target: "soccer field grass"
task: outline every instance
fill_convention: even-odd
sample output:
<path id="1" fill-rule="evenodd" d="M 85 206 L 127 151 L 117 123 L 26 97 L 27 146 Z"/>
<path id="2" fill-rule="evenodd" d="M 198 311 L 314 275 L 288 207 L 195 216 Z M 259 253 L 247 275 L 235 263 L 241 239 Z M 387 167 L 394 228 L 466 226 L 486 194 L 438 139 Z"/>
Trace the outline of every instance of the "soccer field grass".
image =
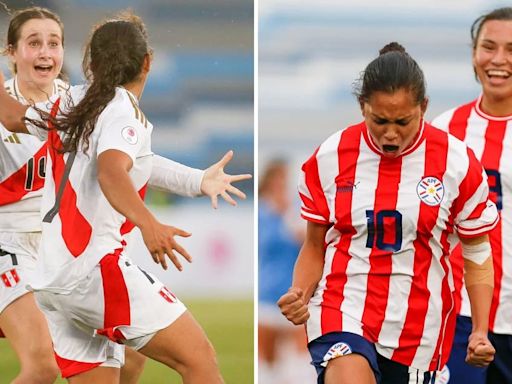
<path id="1" fill-rule="evenodd" d="M 220 367 L 226 383 L 235 383 L 240 384 L 253 383 L 254 362 L 253 355 L 254 346 L 253 339 L 253 300 L 223 301 L 214 299 L 206 300 L 187 300 L 183 301 L 203 327 L 208 335 L 216 350 Z M 145 367 L 144 372 L 139 382 L 140 384 L 181 383 L 179 376 L 166 367 L 158 363 L 148 360 Z M 10 383 L 18 371 L 19 366 L 15 355 L 5 339 L 0 339 L 0 384 Z M 65 383 L 65 380 L 60 379 L 55 383 Z"/>

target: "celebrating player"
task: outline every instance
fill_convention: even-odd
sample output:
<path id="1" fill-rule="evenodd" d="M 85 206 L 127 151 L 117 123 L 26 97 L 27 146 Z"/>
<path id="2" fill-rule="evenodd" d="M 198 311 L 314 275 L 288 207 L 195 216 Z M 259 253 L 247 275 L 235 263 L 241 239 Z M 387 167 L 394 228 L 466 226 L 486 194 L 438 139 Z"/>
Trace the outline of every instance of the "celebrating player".
<path id="1" fill-rule="evenodd" d="M 473 51 L 472 61 L 476 77 L 482 86 L 482 93 L 476 100 L 448 111 L 434 120 L 432 125 L 445 129 L 471 147 L 484 167 L 489 179 L 492 200 L 496 203 L 501 219 L 500 223 L 489 233 L 494 265 L 494 290 L 489 321 L 489 338 L 496 350 L 496 357 L 487 369 L 470 367 L 465 362 L 465 352 L 468 346 L 467 340 L 472 328 L 471 316 L 472 312 L 466 291 L 463 289 L 462 304 L 457 320 L 455 339 L 450 358 L 447 365 L 450 373 L 450 383 L 483 384 L 512 384 L 512 245 L 510 238 L 512 231 L 512 204 L 509 200 L 512 196 L 512 172 L 508 163 L 512 156 L 512 8 L 507 7 L 494 10 L 476 19 L 471 28 Z M 460 285 L 462 272 L 460 261 L 460 247 L 453 252 L 454 265 L 459 260 L 456 270 L 459 278 L 455 281 Z"/>
<path id="2" fill-rule="evenodd" d="M 295 324 L 307 323 L 310 352 L 321 383 L 394 383 L 409 382 L 428 383 L 448 358 L 449 347 L 444 342 L 446 322 L 453 305 L 453 285 L 449 253 L 460 237 L 463 243 L 467 284 L 475 316 L 474 327 L 469 340 L 468 361 L 477 365 L 486 365 L 492 360 L 494 351 L 487 337 L 487 322 L 492 292 L 492 262 L 486 233 L 496 225 L 498 218 L 495 205 L 488 201 L 488 187 L 484 171 L 472 153 L 462 142 L 424 122 L 423 118 L 427 105 L 423 73 L 417 64 L 398 43 L 391 43 L 382 49 L 379 56 L 368 65 L 363 73 L 357 93 L 364 121 L 334 134 L 323 143 L 303 166 L 299 190 L 302 201 L 302 215 L 308 222 L 307 237 L 297 259 L 291 288 L 278 302 L 284 315 Z"/>
<path id="3" fill-rule="evenodd" d="M 211 345 L 191 316 L 173 294 L 152 276 L 132 264 L 122 253 L 125 235 L 136 225 L 141 229 L 145 241 L 154 259 L 166 268 L 166 254 L 180 270 L 181 265 L 173 250 L 190 260 L 186 251 L 173 240 L 174 234 L 189 236 L 184 231 L 158 223 L 144 206 L 133 185 L 142 193 L 151 171 L 150 134 L 152 128 L 138 106 L 138 99 L 141 95 L 150 66 L 151 56 L 147 45 L 145 28 L 139 19 L 134 16 L 105 22 L 95 30 L 87 52 L 89 74 L 94 79 L 89 87 L 71 88 L 71 96 L 60 103 L 65 110 L 69 103 L 77 105 L 65 113 L 63 118 L 53 122 L 61 135 L 54 130 L 49 131 L 49 163 L 42 212 L 52 208 L 45 217 L 41 257 L 38 263 L 40 276 L 32 285 L 47 316 L 60 368 L 65 377 L 72 377 L 73 382 L 95 382 L 116 380 L 123 353 L 112 340 L 129 345 L 177 370 L 187 382 L 221 382 Z M 2 110 L 5 115 L 26 110 L 2 93 Z M 33 126 L 31 131 L 45 138 L 47 130 Z M 17 116 L 14 120 L 20 131 L 27 131 Z M 229 154 L 217 166 L 220 171 Z M 3 120 L 8 128 L 12 128 L 8 118 Z M 98 308 L 97 302 L 104 302 L 104 307 Z M 116 62 L 110 59 L 116 51 Z M 58 101 L 54 106 L 54 111 L 58 109 Z M 229 187 L 228 192 L 237 193 Z"/>
<path id="4" fill-rule="evenodd" d="M 36 306 L 32 295 L 26 289 L 27 282 L 31 281 L 40 237 L 40 207 L 46 156 L 46 144 L 31 135 L 13 134 L 0 126 L 0 165 L 0 255 L 0 273 L 3 281 L 0 285 L 0 326 L 11 342 L 21 362 L 21 370 L 16 380 L 22 381 L 37 378 L 40 383 L 53 382 L 57 372 L 45 319 Z M 58 78 L 62 69 L 64 40 L 62 23 L 59 16 L 45 8 L 31 7 L 16 11 L 11 19 L 8 30 L 6 53 L 9 57 L 15 77 L 4 83 L 8 93 L 22 103 L 42 103 L 47 106 L 49 97 L 55 94 L 64 95 L 69 88 L 68 84 Z M 212 206 L 217 207 L 217 196 L 220 195 L 231 204 L 236 204 L 227 192 L 243 198 L 243 194 L 230 183 L 245 179 L 247 175 L 230 176 L 224 173 L 223 169 L 233 156 L 231 150 L 220 161 L 204 171 L 193 169 L 155 155 L 149 187 L 188 196 L 196 196 L 202 193 L 212 198 Z M 136 383 L 143 367 L 144 357 L 127 349 L 127 363 L 121 371 L 121 383 Z"/>

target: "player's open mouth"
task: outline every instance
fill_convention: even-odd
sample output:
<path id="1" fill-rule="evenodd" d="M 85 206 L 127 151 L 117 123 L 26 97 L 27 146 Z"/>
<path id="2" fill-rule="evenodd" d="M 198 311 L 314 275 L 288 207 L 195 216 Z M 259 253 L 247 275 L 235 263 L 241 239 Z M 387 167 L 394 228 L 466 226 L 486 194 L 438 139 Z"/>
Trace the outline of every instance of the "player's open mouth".
<path id="1" fill-rule="evenodd" d="M 383 145 L 383 151 L 386 152 L 397 152 L 399 148 L 399 146 L 395 145 Z"/>
<path id="2" fill-rule="evenodd" d="M 37 65 L 34 67 L 37 72 L 48 73 L 53 69 L 53 66 L 51 65 Z"/>

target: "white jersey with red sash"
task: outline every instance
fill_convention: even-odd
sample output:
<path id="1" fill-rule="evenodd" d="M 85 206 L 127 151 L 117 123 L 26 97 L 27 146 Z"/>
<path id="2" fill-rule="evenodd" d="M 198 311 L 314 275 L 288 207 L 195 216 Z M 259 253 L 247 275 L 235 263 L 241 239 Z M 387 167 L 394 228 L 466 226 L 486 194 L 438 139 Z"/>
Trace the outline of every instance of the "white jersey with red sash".
<path id="1" fill-rule="evenodd" d="M 484 167 L 489 179 L 490 191 L 490 197 L 496 203 L 501 219 L 497 226 L 490 234 L 494 267 L 494 292 L 489 323 L 490 331 L 501 334 L 512 334 L 512 169 L 511 165 L 512 153 L 512 116 L 496 117 L 485 114 L 480 108 L 481 97 L 470 103 L 450 110 L 442 114 L 433 121 L 433 125 L 449 132 L 465 142 L 471 148 Z M 461 314 L 465 316 L 471 316 L 469 301 L 465 288 L 463 288 Z M 461 247 L 457 247 L 453 253 L 454 261 L 460 260 Z M 462 280 L 462 268 L 459 264 L 458 273 L 458 282 L 460 287 Z"/>
<path id="2" fill-rule="evenodd" d="M 124 244 L 123 236 L 133 229 L 133 225 L 111 206 L 101 190 L 97 177 L 97 157 L 106 150 L 115 149 L 127 154 L 133 159 L 133 166 L 129 173 L 135 188 L 143 195 L 151 170 L 152 155 L 150 138 L 152 127 L 140 109 L 136 97 L 125 89 L 119 86 L 113 99 L 100 114 L 89 140 L 88 152 L 78 151 L 73 159 L 73 154 L 60 152 L 62 134 L 54 130 L 46 130 L 30 126 L 31 133 L 43 139 L 48 135 L 48 148 L 49 154 L 46 179 L 42 201 L 43 229 L 38 267 L 40 272 L 36 280 L 31 285 L 35 290 L 42 289 L 58 293 L 70 292 L 98 263 L 104 256 L 122 248 Z M 86 90 L 84 86 L 77 86 L 70 89 L 72 104 L 76 105 L 82 98 Z M 27 117 L 37 119 L 40 115 L 33 109 L 27 109 Z M 66 109 L 69 101 L 61 97 L 60 106 L 55 104 L 56 108 Z"/>
<path id="3" fill-rule="evenodd" d="M 458 236 L 472 237 L 484 234 L 496 225 L 498 218 L 495 205 L 488 200 L 489 192 L 485 173 L 472 152 L 458 139 L 425 123 L 413 145 L 396 159 L 384 158 L 370 138 L 366 125 L 361 123 L 336 133 L 326 140 L 303 166 L 299 190 L 302 201 L 302 218 L 330 226 L 325 239 L 326 247 L 323 275 L 309 305 L 311 316 L 307 324 L 308 339 L 313 340 L 329 332 L 344 331 L 361 335 L 375 344 L 380 354 L 402 364 L 426 371 L 438 370 L 447 362 L 450 345 L 444 344 L 446 325 L 454 306 L 454 287 L 449 254 L 458 241 Z"/>
<path id="4" fill-rule="evenodd" d="M 41 230 L 40 206 L 44 176 L 46 157 L 46 143 L 31 135 L 8 132 L 0 123 L 0 232 L 33 232 Z M 4 86 L 9 94 L 23 104 L 28 104 L 19 91 L 18 80 L 14 78 L 5 82 Z M 55 79 L 54 84 L 53 95 L 64 94 L 69 86 L 61 80 Z"/>

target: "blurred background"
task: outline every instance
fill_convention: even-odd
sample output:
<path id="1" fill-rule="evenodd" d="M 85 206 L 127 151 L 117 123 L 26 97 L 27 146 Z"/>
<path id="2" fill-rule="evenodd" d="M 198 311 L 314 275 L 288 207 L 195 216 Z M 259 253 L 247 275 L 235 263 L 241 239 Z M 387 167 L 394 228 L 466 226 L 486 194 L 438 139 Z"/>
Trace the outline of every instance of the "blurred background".
<path id="1" fill-rule="evenodd" d="M 151 44 L 155 52 L 153 66 L 141 102 L 142 109 L 154 126 L 152 144 L 154 152 L 193 167 L 204 169 L 216 162 L 230 149 L 234 149 L 235 157 L 226 168 L 227 174 L 253 173 L 254 139 L 254 4 L 252 0 L 87 0 L 0 0 L 0 33 L 3 49 L 9 20 L 7 9 L 16 9 L 34 5 L 47 7 L 59 14 L 65 26 L 65 69 L 72 84 L 83 83 L 81 67 L 83 48 L 93 25 L 118 11 L 129 7 L 142 17 L 148 29 Z M 247 194 L 247 200 L 233 207 L 222 201 L 217 210 L 211 208 L 209 199 L 201 197 L 191 199 L 149 191 L 145 201 L 162 221 L 191 232 L 193 237 L 179 241 L 195 260 L 180 273 L 171 268 L 164 272 L 152 261 L 137 232 L 129 255 L 142 267 L 153 272 L 184 301 L 205 329 L 216 349 L 221 369 L 228 383 L 253 383 L 253 336 L 254 238 L 253 180 L 236 185 Z M 0 341 L 0 383 L 8 383 L 16 374 L 18 364 L 5 339 Z M 169 375 L 167 368 L 148 362 L 141 383 L 180 383 L 176 375 Z M 0 59 L 0 67 L 8 79 L 7 58 Z"/>
<path id="2" fill-rule="evenodd" d="M 430 104 L 425 117 L 430 120 L 446 110 L 476 98 L 479 93 L 479 86 L 474 77 L 471 62 L 470 26 L 479 15 L 501 6 L 510 6 L 510 1 L 484 0 L 394 0 L 390 1 L 362 0 L 299 2 L 292 0 L 258 0 L 258 34 L 258 164 L 260 184 L 263 177 L 274 168 L 277 160 L 286 164 L 287 183 L 274 192 L 274 197 L 260 195 L 259 214 L 259 331 L 259 383 L 266 384 L 313 383 L 316 376 L 306 351 L 303 328 L 277 322 L 278 311 L 269 314 L 272 299 L 279 298 L 288 288 L 293 266 L 290 241 L 299 242 L 305 223 L 300 217 L 296 186 L 301 165 L 326 138 L 338 130 L 362 120 L 358 104 L 352 93 L 352 85 L 369 62 L 377 57 L 379 49 L 391 41 L 397 41 L 403 45 L 424 71 Z M 269 206 L 273 207 L 272 214 L 281 217 L 280 221 L 289 241 L 285 243 L 262 236 L 267 225 L 265 219 L 269 217 Z M 303 333 L 302 347 L 297 347 L 296 339 L 297 329 Z M 288 201 L 285 214 L 281 208 L 276 201 Z M 272 264 L 284 267 L 272 268 Z"/>

